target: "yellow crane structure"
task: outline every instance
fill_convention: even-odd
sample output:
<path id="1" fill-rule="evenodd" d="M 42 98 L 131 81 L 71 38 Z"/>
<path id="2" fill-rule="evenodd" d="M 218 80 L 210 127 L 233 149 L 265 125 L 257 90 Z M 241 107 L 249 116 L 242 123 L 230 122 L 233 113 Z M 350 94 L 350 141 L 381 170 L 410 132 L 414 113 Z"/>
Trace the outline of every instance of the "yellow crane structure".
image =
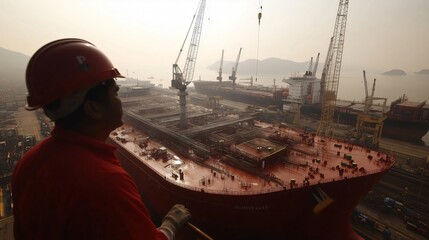
<path id="1" fill-rule="evenodd" d="M 374 146 L 378 146 L 380 141 L 383 127 L 383 123 L 386 118 L 386 110 L 387 110 L 386 106 L 387 98 L 374 97 L 376 79 L 374 79 L 373 84 L 371 95 L 368 94 L 367 80 L 365 71 L 363 71 L 364 82 L 365 92 L 365 102 L 364 109 L 363 113 L 359 114 L 357 118 L 356 131 L 356 138 L 364 140 L 364 142 L 369 143 L 368 141 L 365 141 L 364 134 L 365 133 L 372 133 L 372 137 L 370 142 Z M 382 110 L 381 114 L 371 114 L 371 108 L 375 100 L 383 100 Z"/>
<path id="2" fill-rule="evenodd" d="M 222 96 L 208 96 L 206 99 L 206 106 L 210 108 L 219 108 L 220 106 L 220 100 L 224 99 L 223 98 Z"/>
<path id="3" fill-rule="evenodd" d="M 223 64 L 224 54 L 224 50 L 222 50 L 222 54 L 220 63 L 219 72 L 217 79 L 219 82 L 220 83 L 221 83 L 223 78 L 222 79 Z"/>
<path id="4" fill-rule="evenodd" d="M 347 18 L 349 0 L 340 0 L 333 35 L 331 38 L 321 79 L 321 101 L 322 106 L 320 123 L 317 132 L 318 135 L 327 136 L 332 136 L 332 128 L 331 130 L 336 104 L 337 94 L 339 81 L 343 51 Z"/>

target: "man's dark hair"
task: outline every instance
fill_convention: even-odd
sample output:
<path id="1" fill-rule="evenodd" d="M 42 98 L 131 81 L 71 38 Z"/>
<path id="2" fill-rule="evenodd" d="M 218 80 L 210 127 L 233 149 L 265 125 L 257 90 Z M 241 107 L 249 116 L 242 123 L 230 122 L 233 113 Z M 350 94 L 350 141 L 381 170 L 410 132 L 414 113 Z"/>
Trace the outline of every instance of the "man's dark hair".
<path id="1" fill-rule="evenodd" d="M 105 101 L 107 97 L 109 88 L 115 83 L 115 79 L 110 79 L 100 83 L 94 87 L 89 90 L 86 94 L 82 103 L 79 107 L 70 114 L 62 118 L 55 120 L 55 124 L 63 128 L 69 129 L 75 126 L 83 120 L 85 115 L 83 107 L 83 103 L 88 100 L 90 100 L 101 103 Z M 57 100 L 47 105 L 45 108 L 51 111 L 55 111 L 61 104 L 61 100 Z"/>

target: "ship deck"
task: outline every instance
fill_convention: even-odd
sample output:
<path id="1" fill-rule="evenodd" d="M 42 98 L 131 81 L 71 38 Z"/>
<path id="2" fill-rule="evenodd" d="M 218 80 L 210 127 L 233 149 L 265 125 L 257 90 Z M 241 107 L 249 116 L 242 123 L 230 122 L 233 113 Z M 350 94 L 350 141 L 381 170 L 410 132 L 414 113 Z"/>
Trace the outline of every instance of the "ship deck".
<path id="1" fill-rule="evenodd" d="M 334 139 L 324 138 L 282 127 L 274 127 L 273 125 L 261 122 L 255 122 L 255 128 L 259 129 L 265 138 L 257 138 L 238 144 L 232 144 L 222 153 L 203 159 L 197 157 L 190 147 L 187 156 L 174 149 L 166 148 L 162 141 L 155 139 L 150 139 L 147 134 L 127 124 L 112 133 L 111 138 L 128 151 L 134 154 L 137 159 L 171 182 L 186 188 L 218 194 L 257 194 L 268 192 L 281 191 L 285 189 L 294 188 L 358 177 L 376 173 L 387 170 L 394 162 L 393 158 L 387 154 L 342 142 Z M 161 150 L 166 151 L 165 158 L 158 158 L 156 154 Z M 147 143 L 146 147 L 142 146 L 142 142 Z"/>

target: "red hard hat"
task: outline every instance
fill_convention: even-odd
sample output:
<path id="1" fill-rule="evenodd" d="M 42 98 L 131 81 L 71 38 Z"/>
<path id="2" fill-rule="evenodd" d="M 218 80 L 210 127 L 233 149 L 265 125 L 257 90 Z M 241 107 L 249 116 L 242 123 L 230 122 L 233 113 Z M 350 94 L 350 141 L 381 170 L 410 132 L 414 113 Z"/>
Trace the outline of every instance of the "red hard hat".
<path id="1" fill-rule="evenodd" d="M 38 108 L 43 107 L 52 102 L 67 96 L 81 89 L 86 88 L 109 79 L 117 77 L 123 77 L 110 61 L 105 54 L 98 49 L 91 43 L 85 40 L 71 38 L 57 40 L 49 43 L 40 48 L 31 58 L 27 66 L 26 73 L 26 83 L 28 91 L 26 110 L 34 110 Z"/>

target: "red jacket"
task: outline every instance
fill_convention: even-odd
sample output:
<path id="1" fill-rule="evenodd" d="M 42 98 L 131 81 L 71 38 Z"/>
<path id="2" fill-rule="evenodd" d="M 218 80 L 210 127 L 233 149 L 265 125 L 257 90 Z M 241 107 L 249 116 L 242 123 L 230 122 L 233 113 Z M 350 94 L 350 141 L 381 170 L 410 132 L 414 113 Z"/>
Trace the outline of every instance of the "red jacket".
<path id="1" fill-rule="evenodd" d="M 106 239 L 167 239 L 165 235 L 156 229 L 141 199 L 134 182 L 121 166 L 114 154 L 115 147 L 79 134 L 58 128 L 53 129 L 52 135 L 26 153 L 16 166 L 12 180 L 12 188 L 14 208 L 14 231 L 16 240 L 27 239 Z"/>

